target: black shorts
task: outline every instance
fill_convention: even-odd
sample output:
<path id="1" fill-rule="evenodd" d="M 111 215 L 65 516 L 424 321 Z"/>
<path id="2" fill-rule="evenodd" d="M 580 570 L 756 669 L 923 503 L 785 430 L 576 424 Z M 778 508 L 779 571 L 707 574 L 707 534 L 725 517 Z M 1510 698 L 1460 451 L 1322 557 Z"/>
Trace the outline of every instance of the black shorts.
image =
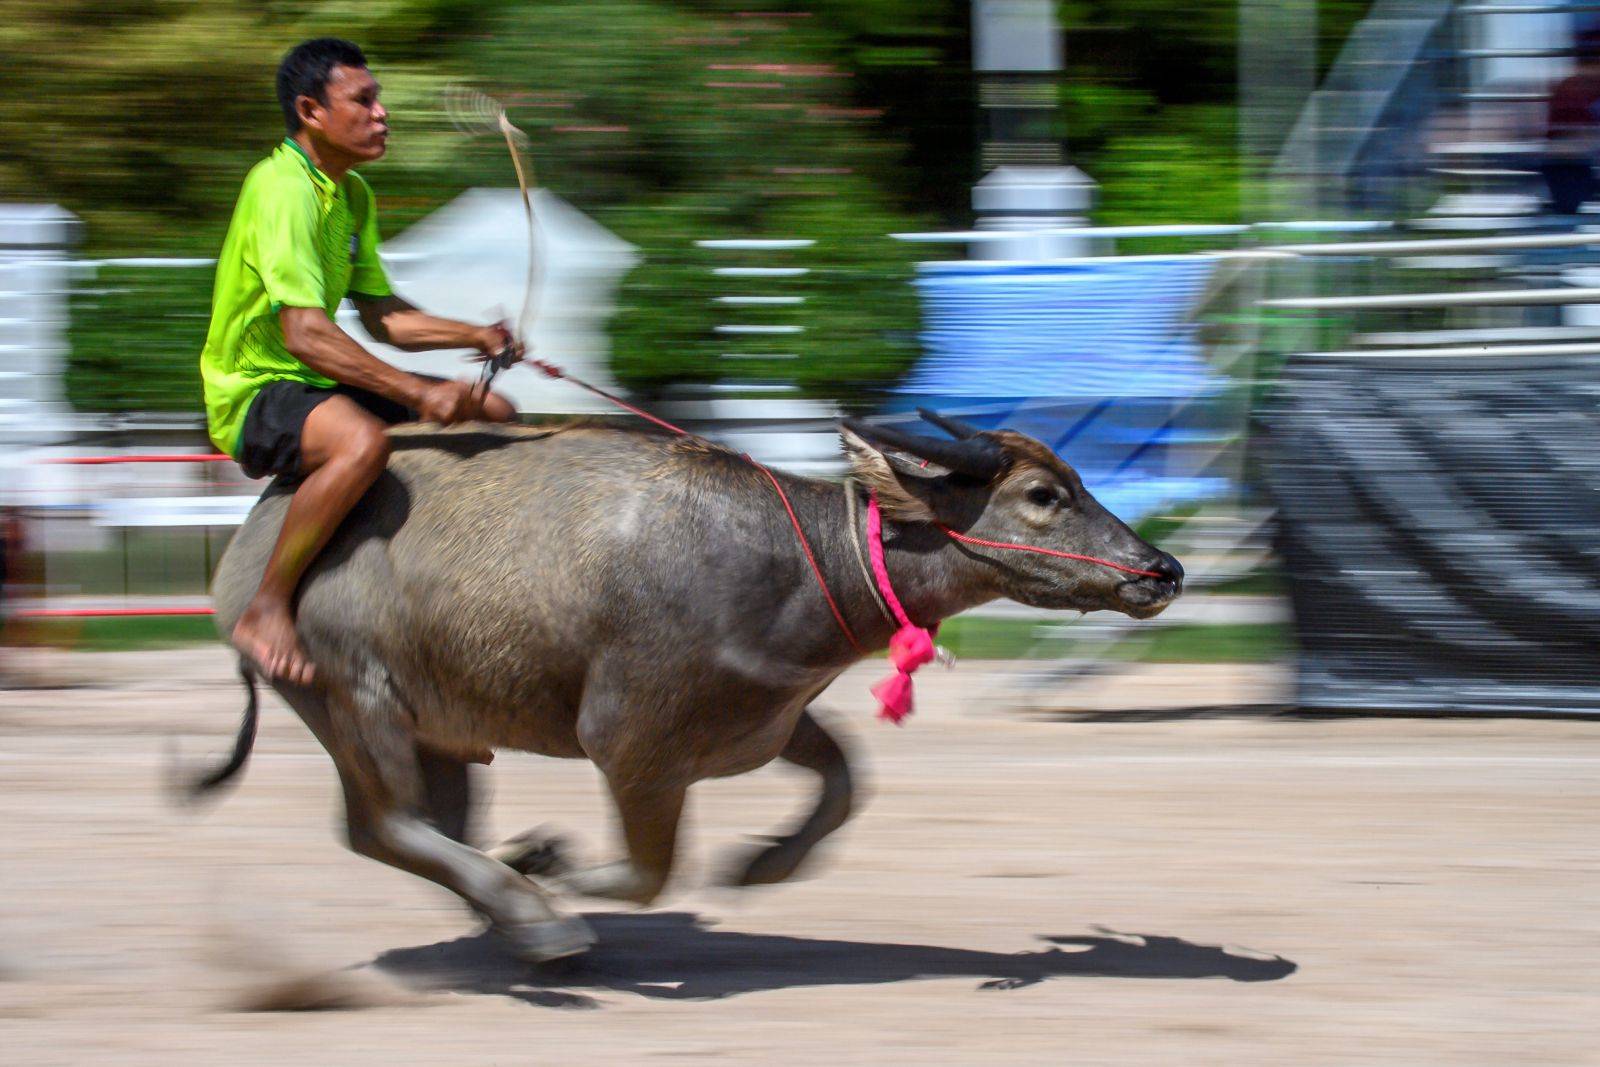
<path id="1" fill-rule="evenodd" d="M 390 425 L 417 420 L 417 413 L 403 405 L 361 388 L 340 384 L 330 388 L 285 380 L 270 383 L 262 388 L 252 401 L 242 428 L 237 459 L 248 477 L 257 478 L 278 474 L 285 483 L 298 482 L 307 473 L 302 470 L 301 437 L 305 422 L 312 410 L 332 396 L 345 395 L 379 419 Z"/>

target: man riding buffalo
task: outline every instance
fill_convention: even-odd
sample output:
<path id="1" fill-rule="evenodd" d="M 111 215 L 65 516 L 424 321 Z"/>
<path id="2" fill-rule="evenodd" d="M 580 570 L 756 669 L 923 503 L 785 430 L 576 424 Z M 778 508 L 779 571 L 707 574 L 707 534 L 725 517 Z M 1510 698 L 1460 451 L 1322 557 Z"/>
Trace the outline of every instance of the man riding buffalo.
<path id="1" fill-rule="evenodd" d="M 331 755 L 344 794 L 347 838 L 354 851 L 449 888 L 532 961 L 582 953 L 594 939 L 581 918 L 560 910 L 557 895 L 650 903 L 668 883 L 689 788 L 782 759 L 815 774 L 820 791 L 798 825 L 738 861 L 730 880 L 745 886 L 785 881 L 857 807 L 847 752 L 812 703 L 846 668 L 887 645 L 904 682 L 883 707 L 897 719 L 909 710 L 908 678 L 941 620 L 1002 596 L 1037 607 L 1154 616 L 1182 592 L 1183 567 L 1102 507 L 1072 468 L 1040 441 L 1007 430 L 983 430 L 929 413 L 941 439 L 849 419 L 840 430 L 852 477 L 841 483 L 796 477 L 689 435 L 582 422 L 540 427 L 384 428 L 412 414 L 440 423 L 510 417 L 505 401 L 393 371 L 349 340 L 328 317 L 349 290 L 374 334 L 406 346 L 469 346 L 489 355 L 508 341 L 503 331 L 428 318 L 392 296 L 377 260 L 371 193 L 349 168 L 382 154 L 387 127 L 374 82 L 352 45 L 316 41 L 291 54 L 279 82 L 293 136 L 249 178 L 219 271 L 217 313 L 204 361 L 213 437 L 253 471 L 305 476 L 294 494 L 272 486 L 228 546 L 213 583 L 219 631 L 240 648 L 249 698 L 231 758 L 187 787 L 196 797 L 222 786 L 246 764 L 256 731 L 258 666 Z M 502 749 L 594 762 L 618 814 L 620 854 L 608 861 L 579 865 L 535 831 L 492 845 L 472 833 L 476 768 Z"/>
<path id="2" fill-rule="evenodd" d="M 377 254 L 378 230 L 374 193 L 353 168 L 384 156 L 389 134 L 388 115 L 361 49 L 346 40 L 323 38 L 303 42 L 285 56 L 275 78 L 288 135 L 246 178 L 218 261 L 211 321 L 201 360 L 210 439 L 254 477 L 273 475 L 298 485 L 258 588 L 230 633 L 233 645 L 267 677 L 306 684 L 315 671 L 296 635 L 292 601 L 301 577 L 337 527 L 386 466 L 391 448 L 385 426 L 410 420 L 450 424 L 471 420 L 509 422 L 515 414 L 508 400 L 467 384 L 403 372 L 370 354 L 335 323 L 333 315 L 347 296 L 354 302 L 366 331 L 379 340 L 409 351 L 473 348 L 484 358 L 521 354 L 504 325 L 475 325 L 428 315 L 393 293 Z"/>
<path id="3" fill-rule="evenodd" d="M 1000 596 L 1046 608 L 1154 616 L 1181 592 L 1183 568 L 1103 508 L 1068 465 L 1036 439 L 939 420 L 957 439 L 943 441 L 852 420 L 841 430 L 853 477 L 842 485 L 754 467 L 748 459 L 697 438 L 595 423 L 461 429 L 396 428 L 388 466 L 307 573 L 298 600 L 298 633 L 319 666 L 316 687 L 273 682 L 331 755 L 344 792 L 348 843 L 359 853 L 436 882 L 457 894 L 532 960 L 581 953 L 594 938 L 580 918 L 559 910 L 557 895 L 649 903 L 670 877 L 686 795 L 696 781 L 744 773 L 778 758 L 814 773 L 821 790 L 799 824 L 733 865 L 731 880 L 744 886 L 785 881 L 857 807 L 847 752 L 812 703 L 847 667 L 906 632 L 893 606 L 920 629 Z M 591 760 L 600 770 L 618 817 L 620 856 L 591 866 L 564 860 L 539 831 L 490 845 L 472 834 L 476 768 L 500 749 Z M 219 631 L 227 635 L 248 607 L 294 501 L 271 489 L 230 543 L 213 582 Z M 258 713 L 253 688 L 231 759 L 190 786 L 200 796 L 228 781 L 248 759 Z"/>

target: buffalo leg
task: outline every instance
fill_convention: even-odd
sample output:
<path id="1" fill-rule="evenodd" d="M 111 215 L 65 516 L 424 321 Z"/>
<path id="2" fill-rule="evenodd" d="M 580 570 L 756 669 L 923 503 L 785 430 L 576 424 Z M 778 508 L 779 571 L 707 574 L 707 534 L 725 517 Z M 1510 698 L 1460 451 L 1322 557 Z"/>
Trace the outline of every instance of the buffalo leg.
<path id="1" fill-rule="evenodd" d="M 780 754 L 781 759 L 814 772 L 821 778 L 821 788 L 815 807 L 800 826 L 763 847 L 737 867 L 730 881 L 732 885 L 745 886 L 782 882 L 792 876 L 815 846 L 844 823 L 852 812 L 855 789 L 849 762 L 837 739 L 824 728 L 808 710 L 801 715 L 791 738 Z"/>
<path id="2" fill-rule="evenodd" d="M 608 783 L 620 818 L 627 854 L 625 859 L 569 873 L 558 879 L 557 884 L 563 889 L 584 895 L 647 904 L 658 896 L 670 875 L 675 853 L 677 833 L 686 793 L 685 787 L 676 785 L 631 786 L 621 784 L 630 779 L 612 768 L 607 770 Z"/>
<path id="3" fill-rule="evenodd" d="M 586 950 L 594 937 L 580 918 L 559 916 L 538 886 L 501 863 L 441 831 L 428 821 L 430 782 L 438 797 L 447 796 L 447 785 L 465 783 L 465 777 L 430 759 L 434 773 L 426 773 L 419 750 L 400 716 L 376 702 L 359 704 L 342 702 L 331 708 L 321 696 L 299 687 L 278 686 L 332 755 L 343 787 L 350 847 L 357 853 L 428 879 L 457 894 L 513 943 L 519 953 L 533 960 L 555 959 Z M 465 803 L 458 814 L 453 810 L 433 817 L 465 833 Z"/>
<path id="4" fill-rule="evenodd" d="M 465 844 L 471 844 L 472 784 L 470 779 L 471 767 L 469 763 L 444 754 L 420 744 L 416 750 L 428 821 L 447 837 Z"/>
<path id="5" fill-rule="evenodd" d="M 449 838 L 421 818 L 395 810 L 374 807 L 367 796 L 351 796 L 347 786 L 350 845 L 358 853 L 420 876 L 451 890 L 481 914 L 527 958 L 540 961 L 559 958 L 584 951 L 594 942 L 592 934 L 581 919 L 559 916 L 533 883 L 477 850 Z"/>

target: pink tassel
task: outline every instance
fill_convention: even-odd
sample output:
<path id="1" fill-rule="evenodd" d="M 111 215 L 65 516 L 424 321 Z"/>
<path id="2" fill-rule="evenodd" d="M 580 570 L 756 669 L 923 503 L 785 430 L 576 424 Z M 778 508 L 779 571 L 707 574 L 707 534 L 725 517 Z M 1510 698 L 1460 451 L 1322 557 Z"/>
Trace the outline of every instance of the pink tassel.
<path id="1" fill-rule="evenodd" d="M 906 623 L 891 638 L 888 657 L 897 672 L 873 687 L 872 692 L 880 701 L 879 718 L 899 725 L 913 711 L 913 681 L 910 675 L 924 664 L 932 661 L 937 656 L 933 640 L 928 630 Z"/>
<path id="2" fill-rule="evenodd" d="M 908 674 L 896 673 L 883 680 L 872 688 L 872 693 L 879 701 L 879 719 L 899 725 L 912 712 L 912 680 Z"/>
<path id="3" fill-rule="evenodd" d="M 935 658 L 936 652 L 932 637 L 927 629 L 908 624 L 901 627 L 891 639 L 889 649 L 889 657 L 897 670 L 908 675 Z"/>

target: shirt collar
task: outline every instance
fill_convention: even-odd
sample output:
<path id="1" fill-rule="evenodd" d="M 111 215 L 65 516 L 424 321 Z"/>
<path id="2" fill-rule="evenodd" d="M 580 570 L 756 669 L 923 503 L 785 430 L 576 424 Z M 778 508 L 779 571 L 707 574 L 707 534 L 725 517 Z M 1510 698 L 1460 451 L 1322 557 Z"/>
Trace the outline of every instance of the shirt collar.
<path id="1" fill-rule="evenodd" d="M 316 165 L 302 147 L 291 137 L 284 140 L 281 146 L 292 152 L 293 156 L 301 162 L 320 191 L 326 194 L 338 193 L 339 187 L 335 181 L 320 169 Z"/>

